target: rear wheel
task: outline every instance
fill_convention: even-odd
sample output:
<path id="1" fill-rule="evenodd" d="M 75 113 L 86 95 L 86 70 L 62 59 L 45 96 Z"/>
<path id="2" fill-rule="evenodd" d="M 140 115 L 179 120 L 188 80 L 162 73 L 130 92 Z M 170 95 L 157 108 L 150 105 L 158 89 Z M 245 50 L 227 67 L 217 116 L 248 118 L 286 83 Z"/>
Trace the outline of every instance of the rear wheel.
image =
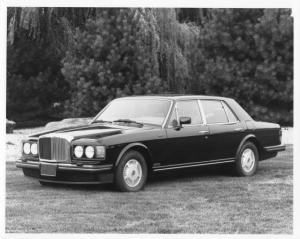
<path id="1" fill-rule="evenodd" d="M 237 158 L 235 164 L 235 170 L 238 176 L 252 176 L 256 171 L 258 167 L 259 158 L 259 154 L 257 149 L 255 145 L 251 142 L 246 142 L 241 148 L 237 156 Z"/>
<path id="2" fill-rule="evenodd" d="M 115 176 L 115 183 L 119 190 L 126 192 L 133 192 L 138 191 L 144 187 L 147 177 L 147 165 L 145 160 L 142 154 L 136 151 L 130 151 L 126 153 L 125 153 L 121 159 L 119 164 L 116 169 Z"/>

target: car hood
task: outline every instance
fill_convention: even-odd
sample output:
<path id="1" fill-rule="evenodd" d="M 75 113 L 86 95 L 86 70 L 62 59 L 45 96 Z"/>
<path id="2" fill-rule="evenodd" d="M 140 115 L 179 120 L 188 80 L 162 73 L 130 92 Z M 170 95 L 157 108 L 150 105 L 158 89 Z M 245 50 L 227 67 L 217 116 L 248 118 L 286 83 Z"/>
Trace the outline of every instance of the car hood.
<path id="1" fill-rule="evenodd" d="M 144 125 L 143 127 L 136 127 L 113 124 L 92 124 L 88 125 L 85 125 L 70 127 L 63 128 L 55 130 L 45 131 L 34 134 L 29 136 L 30 138 L 49 137 L 61 137 L 69 139 L 69 141 L 84 138 L 97 139 L 113 135 L 119 134 L 123 134 L 128 133 L 134 131 L 143 131 L 152 129 L 157 127 L 153 126 Z"/>

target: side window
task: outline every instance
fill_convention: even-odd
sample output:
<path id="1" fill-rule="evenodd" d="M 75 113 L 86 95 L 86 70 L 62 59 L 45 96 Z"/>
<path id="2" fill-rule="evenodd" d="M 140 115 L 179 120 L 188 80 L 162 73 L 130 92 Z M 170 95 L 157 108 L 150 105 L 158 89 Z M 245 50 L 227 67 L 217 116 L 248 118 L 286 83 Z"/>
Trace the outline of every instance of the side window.
<path id="1" fill-rule="evenodd" d="M 200 111 L 199 106 L 197 100 L 190 100 L 188 101 L 181 101 L 177 102 L 177 107 L 178 117 L 191 117 L 191 124 L 200 124 L 203 122 L 202 120 Z"/>
<path id="2" fill-rule="evenodd" d="M 237 117 L 235 115 L 225 102 L 223 102 L 223 105 L 225 110 L 228 117 L 229 122 L 234 122 L 238 121 Z"/>
<path id="3" fill-rule="evenodd" d="M 222 105 L 220 101 L 218 100 L 201 100 L 207 123 L 209 124 L 220 123 L 228 123 L 228 120 L 226 114 Z"/>

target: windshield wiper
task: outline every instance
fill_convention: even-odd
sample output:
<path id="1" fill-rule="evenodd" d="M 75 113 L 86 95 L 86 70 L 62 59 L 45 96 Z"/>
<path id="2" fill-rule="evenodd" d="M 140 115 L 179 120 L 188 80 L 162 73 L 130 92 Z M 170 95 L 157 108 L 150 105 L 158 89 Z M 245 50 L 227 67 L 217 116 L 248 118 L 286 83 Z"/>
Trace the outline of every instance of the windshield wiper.
<path id="1" fill-rule="evenodd" d="M 143 123 L 142 123 L 128 119 L 117 119 L 119 120 L 115 120 L 112 122 L 117 122 L 128 123 L 132 123 L 137 124 L 141 126 L 143 126 Z"/>
<path id="2" fill-rule="evenodd" d="M 112 123 L 112 121 L 108 121 L 104 120 L 100 119 L 102 120 L 96 120 L 91 123 Z"/>

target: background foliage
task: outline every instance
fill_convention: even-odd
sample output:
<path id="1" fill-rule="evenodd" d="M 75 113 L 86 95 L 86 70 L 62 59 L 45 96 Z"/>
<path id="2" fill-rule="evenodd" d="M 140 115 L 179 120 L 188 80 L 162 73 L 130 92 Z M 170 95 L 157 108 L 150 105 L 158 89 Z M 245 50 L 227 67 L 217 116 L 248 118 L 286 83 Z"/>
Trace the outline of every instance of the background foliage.
<path id="1" fill-rule="evenodd" d="M 227 96 L 236 99 L 256 120 L 266 120 L 290 126 L 293 122 L 293 20 L 290 9 L 118 9 L 84 8 L 8 8 L 7 55 L 7 117 L 18 122 L 37 120 L 48 120 L 52 118 L 90 116 L 96 114 L 107 102 L 116 97 L 128 95 L 164 93 L 205 94 Z"/>

